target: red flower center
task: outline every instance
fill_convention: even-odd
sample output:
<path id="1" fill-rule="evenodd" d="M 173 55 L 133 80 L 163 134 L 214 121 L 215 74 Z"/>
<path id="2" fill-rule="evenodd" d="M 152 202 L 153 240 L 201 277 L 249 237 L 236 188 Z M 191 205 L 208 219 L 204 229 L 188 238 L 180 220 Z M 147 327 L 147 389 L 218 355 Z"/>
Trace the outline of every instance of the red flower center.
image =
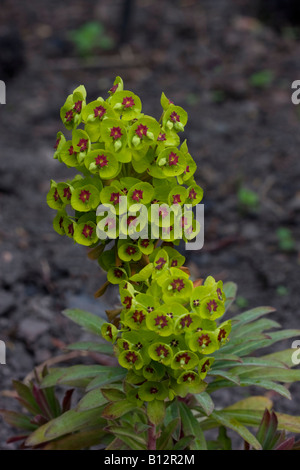
<path id="1" fill-rule="evenodd" d="M 176 267 L 178 265 L 178 261 L 174 259 L 173 261 L 172 259 L 171 266 L 172 267 Z"/>
<path id="2" fill-rule="evenodd" d="M 145 248 L 146 248 L 148 247 L 150 243 L 148 239 L 143 239 L 141 242 L 141 246 Z"/>
<path id="3" fill-rule="evenodd" d="M 124 97 L 123 102 L 122 100 L 122 105 L 126 108 L 130 108 L 134 106 L 135 104 L 134 99 L 131 97 Z"/>
<path id="4" fill-rule="evenodd" d="M 138 356 L 133 351 L 129 351 L 126 355 L 127 356 L 125 356 L 128 363 L 132 363 L 133 364 L 138 360 Z"/>
<path id="5" fill-rule="evenodd" d="M 53 195 L 55 201 L 58 201 L 59 197 L 59 195 L 57 189 L 55 189 L 55 191 Z"/>
<path id="6" fill-rule="evenodd" d="M 113 127 L 112 129 L 111 127 L 110 137 L 111 137 L 115 140 L 116 140 L 122 137 L 123 134 L 121 128 L 119 127 Z"/>
<path id="7" fill-rule="evenodd" d="M 77 145 L 80 149 L 81 152 L 85 151 L 86 150 L 87 150 L 88 143 L 88 139 L 81 138 L 83 139 L 80 139 Z"/>
<path id="8" fill-rule="evenodd" d="M 201 368 L 201 372 L 203 373 L 207 372 L 207 368 L 208 368 L 210 364 L 209 360 L 206 360 L 202 366 Z"/>
<path id="9" fill-rule="evenodd" d="M 183 377 L 183 381 L 185 382 L 189 381 L 188 382 L 194 381 L 196 377 L 194 373 L 192 372 L 190 372 L 186 374 Z"/>
<path id="10" fill-rule="evenodd" d="M 166 139 L 166 134 L 161 132 L 158 136 L 157 141 L 165 141 Z"/>
<path id="11" fill-rule="evenodd" d="M 173 290 L 177 290 L 179 293 L 185 286 L 184 281 L 182 279 L 178 278 L 179 279 L 174 279 L 172 283 L 169 285 L 171 285 Z"/>
<path id="12" fill-rule="evenodd" d="M 177 362 L 181 362 L 183 360 L 186 365 L 188 364 L 191 358 L 188 354 L 189 353 L 183 353 L 178 355 L 177 354 L 176 361 Z"/>
<path id="13" fill-rule="evenodd" d="M 56 141 L 54 148 L 56 150 L 58 147 L 59 143 L 61 139 L 61 137 L 59 137 Z"/>
<path id="14" fill-rule="evenodd" d="M 163 345 L 159 345 L 156 349 L 155 351 L 157 355 L 157 356 L 162 357 L 162 356 L 166 358 L 169 354 L 169 353 L 168 349 L 164 346 Z"/>
<path id="15" fill-rule="evenodd" d="M 210 339 L 208 334 L 202 334 L 198 339 L 199 346 L 207 346 L 211 343 L 211 339 Z"/>
<path id="16" fill-rule="evenodd" d="M 128 296 L 126 296 L 123 301 L 123 302 L 126 306 L 126 309 L 130 309 L 132 304 L 132 297 Z"/>
<path id="17" fill-rule="evenodd" d="M 119 192 L 117 193 L 111 193 L 110 202 L 114 203 L 112 204 L 115 205 L 119 204 L 120 197 L 120 194 Z"/>
<path id="18" fill-rule="evenodd" d="M 197 192 L 192 188 L 189 193 L 189 199 L 193 200 L 191 199 L 194 199 L 195 200 L 197 196 Z"/>
<path id="19" fill-rule="evenodd" d="M 136 252 L 136 248 L 132 246 L 128 246 L 126 249 L 126 253 L 129 255 L 134 255 Z"/>
<path id="20" fill-rule="evenodd" d="M 140 124 L 135 131 L 135 133 L 139 136 L 137 137 L 143 138 L 143 136 L 147 136 L 148 127 L 142 124 Z"/>
<path id="21" fill-rule="evenodd" d="M 174 110 L 170 115 L 170 119 L 171 121 L 177 123 L 175 122 L 180 122 L 180 117 Z"/>
<path id="22" fill-rule="evenodd" d="M 118 278 L 122 278 L 123 274 L 123 272 L 119 269 L 115 269 L 114 272 L 114 276 Z"/>
<path id="23" fill-rule="evenodd" d="M 143 199 L 143 191 L 141 190 L 134 190 L 132 197 L 132 199 L 138 202 L 142 199 Z"/>
<path id="24" fill-rule="evenodd" d="M 100 120 L 104 115 L 106 113 L 106 109 L 102 106 L 101 105 L 99 106 L 94 108 L 94 117 L 99 117 Z"/>
<path id="25" fill-rule="evenodd" d="M 158 328 L 162 328 L 161 329 L 168 325 L 168 320 L 167 316 L 163 315 L 158 315 L 155 319 L 155 326 L 158 326 Z"/>
<path id="26" fill-rule="evenodd" d="M 222 292 L 220 288 L 219 288 L 216 290 L 218 298 L 221 302 L 223 299 L 223 297 Z"/>
<path id="27" fill-rule="evenodd" d="M 74 108 L 75 112 L 79 114 L 81 112 L 82 108 L 82 101 L 78 101 L 74 104 Z"/>
<path id="28" fill-rule="evenodd" d="M 65 188 L 64 188 L 63 192 L 63 196 L 69 200 L 71 197 L 71 192 L 69 187 Z"/>
<path id="29" fill-rule="evenodd" d="M 68 225 L 68 232 L 72 237 L 74 234 L 74 230 L 73 223 L 72 223 Z"/>
<path id="30" fill-rule="evenodd" d="M 176 165 L 177 165 L 179 158 L 179 157 L 175 152 L 171 152 L 169 155 L 169 166 Z"/>
<path id="31" fill-rule="evenodd" d="M 66 112 L 65 117 L 66 121 L 68 122 L 72 121 L 73 117 L 74 117 L 73 112 L 74 111 L 70 110 Z"/>
<path id="32" fill-rule="evenodd" d="M 207 310 L 211 313 L 213 311 L 215 312 L 217 310 L 218 306 L 217 302 L 214 300 L 210 300 L 206 305 Z"/>
<path id="33" fill-rule="evenodd" d="M 84 227 L 83 231 L 82 232 L 82 236 L 83 234 L 85 238 L 90 238 L 92 236 L 94 229 L 89 225 L 85 224 Z"/>
<path id="34" fill-rule="evenodd" d="M 87 202 L 89 199 L 91 195 L 91 193 L 87 190 L 81 190 L 79 197 L 83 203 Z"/>
<path id="35" fill-rule="evenodd" d="M 137 217 L 135 216 L 129 216 L 127 220 L 127 226 L 132 225 L 130 226 L 135 226 L 137 223 Z"/>
<path id="36" fill-rule="evenodd" d="M 180 204 L 181 200 L 181 198 L 179 194 L 175 194 L 177 195 L 173 195 L 173 204 Z"/>
<path id="37" fill-rule="evenodd" d="M 68 150 L 69 151 L 69 155 L 73 155 L 74 153 L 74 149 L 72 145 L 71 145 Z"/>
<path id="38" fill-rule="evenodd" d="M 166 263 L 166 260 L 162 257 L 160 257 L 155 263 L 158 265 L 155 267 L 157 270 L 161 270 Z"/>
<path id="39" fill-rule="evenodd" d="M 158 389 L 155 387 L 151 387 L 150 390 L 150 394 L 157 394 L 158 393 Z"/>
<path id="40" fill-rule="evenodd" d="M 183 328 L 185 327 L 189 327 L 193 322 L 193 321 L 190 315 L 186 315 L 185 317 L 181 319 L 180 323 Z"/>
<path id="41" fill-rule="evenodd" d="M 119 84 L 114 84 L 116 85 L 113 85 L 109 91 L 112 95 L 113 94 L 115 93 L 117 89 Z"/>
<path id="42" fill-rule="evenodd" d="M 220 329 L 218 336 L 218 341 L 220 342 L 224 339 L 226 338 L 226 331 L 224 329 Z"/>
<path id="43" fill-rule="evenodd" d="M 145 316 L 142 311 L 135 310 L 135 311 L 132 316 L 132 320 L 133 319 L 135 323 L 139 323 L 141 324 L 146 317 Z"/>
<path id="44" fill-rule="evenodd" d="M 108 162 L 107 157 L 103 154 L 101 155 L 97 155 L 99 156 L 95 157 L 95 161 L 96 165 L 101 167 L 101 168 L 108 165 Z"/>

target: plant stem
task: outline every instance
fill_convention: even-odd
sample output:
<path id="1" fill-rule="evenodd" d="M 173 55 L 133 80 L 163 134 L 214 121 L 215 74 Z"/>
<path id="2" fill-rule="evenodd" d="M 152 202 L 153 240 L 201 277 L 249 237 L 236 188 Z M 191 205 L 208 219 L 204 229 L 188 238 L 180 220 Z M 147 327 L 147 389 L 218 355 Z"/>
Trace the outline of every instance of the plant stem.
<path id="1" fill-rule="evenodd" d="M 155 425 L 149 421 L 148 423 L 150 427 L 149 426 L 148 435 L 148 450 L 156 450 L 156 432 Z"/>

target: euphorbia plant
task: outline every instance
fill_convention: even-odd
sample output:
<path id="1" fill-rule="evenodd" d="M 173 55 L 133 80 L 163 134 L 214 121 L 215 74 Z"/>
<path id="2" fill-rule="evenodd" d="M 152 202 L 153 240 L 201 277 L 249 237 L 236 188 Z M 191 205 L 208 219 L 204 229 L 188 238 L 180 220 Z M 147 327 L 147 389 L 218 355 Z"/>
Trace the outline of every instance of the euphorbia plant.
<path id="1" fill-rule="evenodd" d="M 279 326 L 275 321 L 259 318 L 273 311 L 270 307 L 256 308 L 230 319 L 223 319 L 236 294 L 236 286 L 212 278 L 193 280 L 184 264 L 185 258 L 175 247 L 179 244 L 178 227 L 182 229 L 184 241 L 194 239 L 201 228 L 192 211 L 184 215 L 181 209 L 184 204 L 195 206 L 202 200 L 203 192 L 194 179 L 196 164 L 189 152 L 186 141 L 181 143 L 179 135 L 187 124 L 187 113 L 162 94 L 161 101 L 163 112 L 159 121 L 142 113 L 142 100 L 132 92 L 124 90 L 121 78 L 117 77 L 106 100 L 101 98 L 86 104 L 86 90 L 81 85 L 69 96 L 61 110 L 61 119 L 71 134 L 67 139 L 60 131 L 57 135 L 54 157 L 78 173 L 66 182 L 52 182 L 47 198 L 48 205 L 57 211 L 53 224 L 56 231 L 73 239 L 75 243 L 90 247 L 89 257 L 96 260 L 107 273 L 107 280 L 95 295 L 99 298 L 110 285 L 119 285 L 119 308 L 107 311 L 108 321 L 80 310 L 67 310 L 63 313 L 91 332 L 101 335 L 107 341 L 77 343 L 68 347 L 73 350 L 95 351 L 118 359 L 110 365 L 82 365 L 52 369 L 42 379 L 41 386 L 47 391 L 56 385 L 67 385 L 86 390 L 78 404 L 71 410 L 60 409 L 59 415 L 44 423 L 35 417 L 32 421 L 14 417 L 14 425 L 23 425 L 27 431 L 25 446 L 42 446 L 46 448 L 85 448 L 98 443 L 108 449 L 184 449 L 229 448 L 226 428 L 236 431 L 250 447 L 261 449 L 261 442 L 246 426 L 259 427 L 265 408 L 270 409 L 272 404 L 267 397 L 253 397 L 216 412 L 211 394 L 219 388 L 256 385 L 290 398 L 289 391 L 282 383 L 299 380 L 300 373 L 291 369 L 291 354 L 289 350 L 261 357 L 252 354 L 257 350 L 298 334 L 298 329 L 264 333 Z M 277 414 L 278 428 L 296 432 L 300 429 L 299 419 Z M 33 412 L 34 384 L 16 389 L 20 397 L 29 411 Z M 219 437 L 213 442 L 205 440 L 205 430 L 219 427 Z M 113 208 L 112 216 L 98 210 L 100 206 Z M 157 207 L 156 217 L 152 206 Z"/>

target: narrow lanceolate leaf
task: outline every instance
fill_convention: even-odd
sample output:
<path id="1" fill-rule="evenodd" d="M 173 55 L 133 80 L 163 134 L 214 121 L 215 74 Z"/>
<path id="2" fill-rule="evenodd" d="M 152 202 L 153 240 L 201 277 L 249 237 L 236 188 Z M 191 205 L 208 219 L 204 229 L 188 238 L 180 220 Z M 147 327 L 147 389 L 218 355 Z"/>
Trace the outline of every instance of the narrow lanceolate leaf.
<path id="1" fill-rule="evenodd" d="M 287 383 L 295 382 L 300 380 L 300 369 L 295 370 L 282 368 L 269 367 L 267 368 L 256 368 L 249 371 L 245 371 L 241 374 L 239 374 L 241 378 L 263 378 L 277 381 Z"/>
<path id="2" fill-rule="evenodd" d="M 100 444 L 102 439 L 106 434 L 102 426 L 96 426 L 96 427 L 78 432 L 51 442 L 50 442 L 43 447 L 44 450 L 77 450 L 88 449 L 93 446 Z"/>
<path id="3" fill-rule="evenodd" d="M 241 384 L 240 383 L 240 380 L 238 376 L 226 371 L 220 370 L 213 370 L 213 369 L 208 372 L 208 375 L 225 378 L 226 379 L 232 382 L 237 385 Z"/>
<path id="4" fill-rule="evenodd" d="M 105 320 L 97 316 L 85 311 L 78 309 L 65 309 L 62 313 L 76 323 L 84 328 L 84 329 L 97 335 L 101 335 L 101 327 L 105 321 Z"/>
<path id="5" fill-rule="evenodd" d="M 252 324 L 245 324 L 240 327 L 237 327 L 237 328 L 234 333 L 234 337 L 236 338 L 245 336 L 250 337 L 254 335 L 254 334 L 261 333 L 264 331 L 269 330 L 273 328 L 279 328 L 280 324 L 273 320 L 264 318 L 251 323 Z"/>
<path id="6" fill-rule="evenodd" d="M 230 307 L 231 305 L 234 301 L 236 297 L 237 290 L 237 286 L 235 283 L 231 282 L 228 282 L 224 284 L 223 289 L 226 297 L 225 306 L 226 312 Z"/>
<path id="7" fill-rule="evenodd" d="M 287 367 L 291 368 L 298 364 L 293 362 L 293 358 L 292 355 L 298 350 L 294 349 L 290 348 L 291 349 L 288 349 L 265 355 L 261 357 L 262 360 L 271 361 L 275 361 L 279 363 L 282 363 L 283 367 Z"/>
<path id="8" fill-rule="evenodd" d="M 17 428 L 26 430 L 31 431 L 35 430 L 37 426 L 36 425 L 31 423 L 29 417 L 23 414 L 17 412 L 0 409 L 0 414 L 3 418 L 5 422 L 12 426 Z"/>
<path id="9" fill-rule="evenodd" d="M 101 387 L 108 384 L 117 382 L 124 379 L 125 375 L 127 374 L 127 370 L 120 367 L 105 367 L 105 370 L 104 370 L 89 383 L 86 389 L 88 391 L 98 387 Z"/>
<path id="10" fill-rule="evenodd" d="M 264 411 L 266 409 L 271 409 L 273 405 L 272 401 L 268 398 L 264 396 L 251 396 L 237 402 L 225 408 L 224 410 L 236 410 L 234 409 L 243 410 L 260 410 Z"/>
<path id="11" fill-rule="evenodd" d="M 135 405 L 131 403 L 126 400 L 120 400 L 122 401 L 112 403 L 106 406 L 102 414 L 103 418 L 110 419 L 108 420 L 113 420 L 119 418 L 125 414 L 136 409 L 136 405 Z"/>
<path id="12" fill-rule="evenodd" d="M 190 445 L 190 450 L 206 450 L 207 447 L 203 431 L 200 424 L 193 414 L 191 410 L 181 401 L 179 404 L 180 413 L 182 422 L 183 433 L 187 436 L 191 435 L 194 436 L 194 441 Z"/>
<path id="13" fill-rule="evenodd" d="M 268 314 L 275 311 L 274 307 L 264 306 L 263 307 L 259 307 L 249 310 L 238 315 L 233 318 L 233 322 L 232 331 L 237 328 L 244 324 L 246 324 L 251 322 L 259 318 L 264 315 Z"/>
<path id="14" fill-rule="evenodd" d="M 208 416 L 211 414 L 214 409 L 214 405 L 213 401 L 208 393 L 204 392 L 200 393 L 202 394 L 196 394 L 195 397 L 204 411 Z"/>
<path id="15" fill-rule="evenodd" d="M 191 448 L 192 443 L 194 440 L 194 436 L 190 435 L 191 436 L 185 436 L 176 443 L 172 448 L 172 450 L 184 450 L 188 448 L 190 446 Z"/>
<path id="16" fill-rule="evenodd" d="M 78 365 L 76 366 L 72 366 L 67 368 L 57 369 L 52 372 L 52 371 L 43 379 L 42 384 L 43 388 L 56 385 L 57 384 L 72 384 L 78 380 L 90 378 L 91 379 L 97 376 L 102 373 L 108 372 L 112 373 L 117 372 L 117 367 L 112 367 L 97 365 Z"/>
<path id="17" fill-rule="evenodd" d="M 272 390 L 289 399 L 291 399 L 291 395 L 287 388 L 282 385 L 270 380 L 258 379 L 251 378 L 247 379 L 242 377 L 240 380 L 240 386 L 255 386 L 263 388 L 268 390 Z M 223 388 L 227 388 L 237 386 L 233 383 L 228 380 L 216 380 L 208 385 L 207 389 L 207 393 L 211 393 L 215 391 Z"/>
<path id="18" fill-rule="evenodd" d="M 281 430 L 285 430 L 289 432 L 298 433 L 300 433 L 300 416 L 292 416 L 282 413 L 276 413 L 278 420 L 278 429 Z"/>
<path id="19" fill-rule="evenodd" d="M 80 342 L 73 343 L 67 346 L 68 351 L 69 350 L 80 350 L 97 352 L 97 353 L 109 355 L 113 355 L 113 349 L 111 344 L 106 344 L 98 343 L 87 341 L 82 341 Z"/>
<path id="20" fill-rule="evenodd" d="M 175 418 L 170 422 L 168 424 L 164 430 L 162 432 L 158 440 L 157 441 L 157 450 L 161 449 L 163 450 L 167 448 L 168 443 L 172 437 L 173 434 L 180 423 L 180 419 L 179 418 Z"/>
<path id="21" fill-rule="evenodd" d="M 13 380 L 13 386 L 22 400 L 22 404 L 31 412 L 34 414 L 40 414 L 41 410 L 39 406 L 38 406 L 30 388 L 30 387 L 25 384 L 24 383 L 17 380 Z"/>
<path id="22" fill-rule="evenodd" d="M 83 411 L 93 409 L 98 407 L 108 402 L 107 401 L 107 400 L 103 395 L 100 389 L 94 389 L 86 394 L 79 402 L 76 408 L 77 411 Z"/>
<path id="23" fill-rule="evenodd" d="M 34 446 L 57 438 L 82 429 L 85 427 L 100 425 L 105 426 L 105 421 L 101 416 L 103 407 L 82 412 L 78 412 L 74 410 L 70 410 L 59 417 L 52 420 L 39 428 L 28 437 L 25 444 L 27 446 Z"/>
<path id="24" fill-rule="evenodd" d="M 128 445 L 128 443 L 135 445 L 137 447 L 130 447 L 133 449 L 140 450 L 141 448 L 146 449 L 146 443 L 144 438 L 136 433 L 133 428 L 128 427 L 116 426 L 111 426 L 105 429 L 113 435 L 119 438 Z M 131 440 L 125 439 L 124 441 L 124 438 L 128 438 Z"/>
<path id="25" fill-rule="evenodd" d="M 236 432 L 247 442 L 255 448 L 253 449 L 259 450 L 261 449 L 261 445 L 252 433 L 242 424 L 236 419 L 228 416 L 223 412 L 218 411 L 218 412 L 214 411 L 211 415 L 211 418 L 215 419 L 218 423 Z"/>

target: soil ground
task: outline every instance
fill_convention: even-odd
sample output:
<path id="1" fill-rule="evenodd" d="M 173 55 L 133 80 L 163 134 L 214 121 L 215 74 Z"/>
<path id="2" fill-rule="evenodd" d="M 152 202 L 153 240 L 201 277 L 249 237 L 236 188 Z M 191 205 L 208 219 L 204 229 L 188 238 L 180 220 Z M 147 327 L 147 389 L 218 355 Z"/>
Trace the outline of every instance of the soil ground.
<path id="1" fill-rule="evenodd" d="M 189 120 L 184 137 L 188 139 L 190 151 L 198 165 L 197 181 L 205 191 L 205 246 L 200 252 L 187 252 L 187 263 L 195 277 L 212 275 L 217 279 L 236 282 L 239 287 L 238 305 L 231 312 L 263 305 L 272 305 L 277 311 L 271 316 L 285 328 L 299 328 L 300 211 L 299 108 L 291 103 L 291 83 L 300 78 L 300 43 L 293 27 L 280 32 L 257 21 L 246 1 L 210 0 L 150 1 L 136 2 L 125 37 L 128 41 L 119 45 L 121 2 L 67 1 L 52 0 L 47 2 L 3 0 L 0 36 L 10 32 L 11 49 L 14 53 L 6 79 L 8 103 L 0 108 L 0 337 L 7 344 L 7 366 L 0 366 L 0 389 L 10 390 L 12 378 L 23 379 L 35 366 L 55 355 L 61 354 L 64 345 L 85 337 L 81 329 L 63 317 L 61 311 L 67 307 L 79 307 L 103 316 L 106 307 L 118 304 L 117 294 L 113 289 L 98 301 L 92 297 L 105 278 L 97 264 L 87 259 L 85 248 L 72 245 L 69 239 L 57 236 L 52 227 L 53 212 L 45 203 L 50 179 L 65 180 L 71 172 L 52 158 L 56 132 L 63 129 L 59 116 L 59 110 L 66 97 L 78 84 L 85 84 L 89 100 L 105 95 L 116 75 L 121 75 L 128 89 L 133 90 L 142 98 L 144 112 L 160 117 L 160 91 L 188 111 Z M 69 41 L 67 32 L 91 20 L 101 21 L 117 46 L 109 52 L 95 51 L 90 59 L 81 58 Z M 297 397 L 300 388 L 294 385 L 294 400 L 290 402 L 275 396 L 276 409 L 300 415 Z M 242 207 L 237 193 L 241 187 L 254 191 L 260 200 L 256 209 Z M 290 251 L 283 250 L 276 231 L 283 227 L 289 229 L 293 240 Z M 0 433 L 0 449 L 15 448 L 4 443 L 13 430 L 1 422 Z M 229 404 L 237 395 L 231 390 L 215 398 L 220 405 Z M 15 407 L 14 401 L 1 393 L 1 407 Z M 0 44 L 0 65 L 5 59 L 5 47 Z M 289 342 L 276 346 L 277 350 L 292 346 Z M 255 74 L 266 71 L 262 80 Z"/>

